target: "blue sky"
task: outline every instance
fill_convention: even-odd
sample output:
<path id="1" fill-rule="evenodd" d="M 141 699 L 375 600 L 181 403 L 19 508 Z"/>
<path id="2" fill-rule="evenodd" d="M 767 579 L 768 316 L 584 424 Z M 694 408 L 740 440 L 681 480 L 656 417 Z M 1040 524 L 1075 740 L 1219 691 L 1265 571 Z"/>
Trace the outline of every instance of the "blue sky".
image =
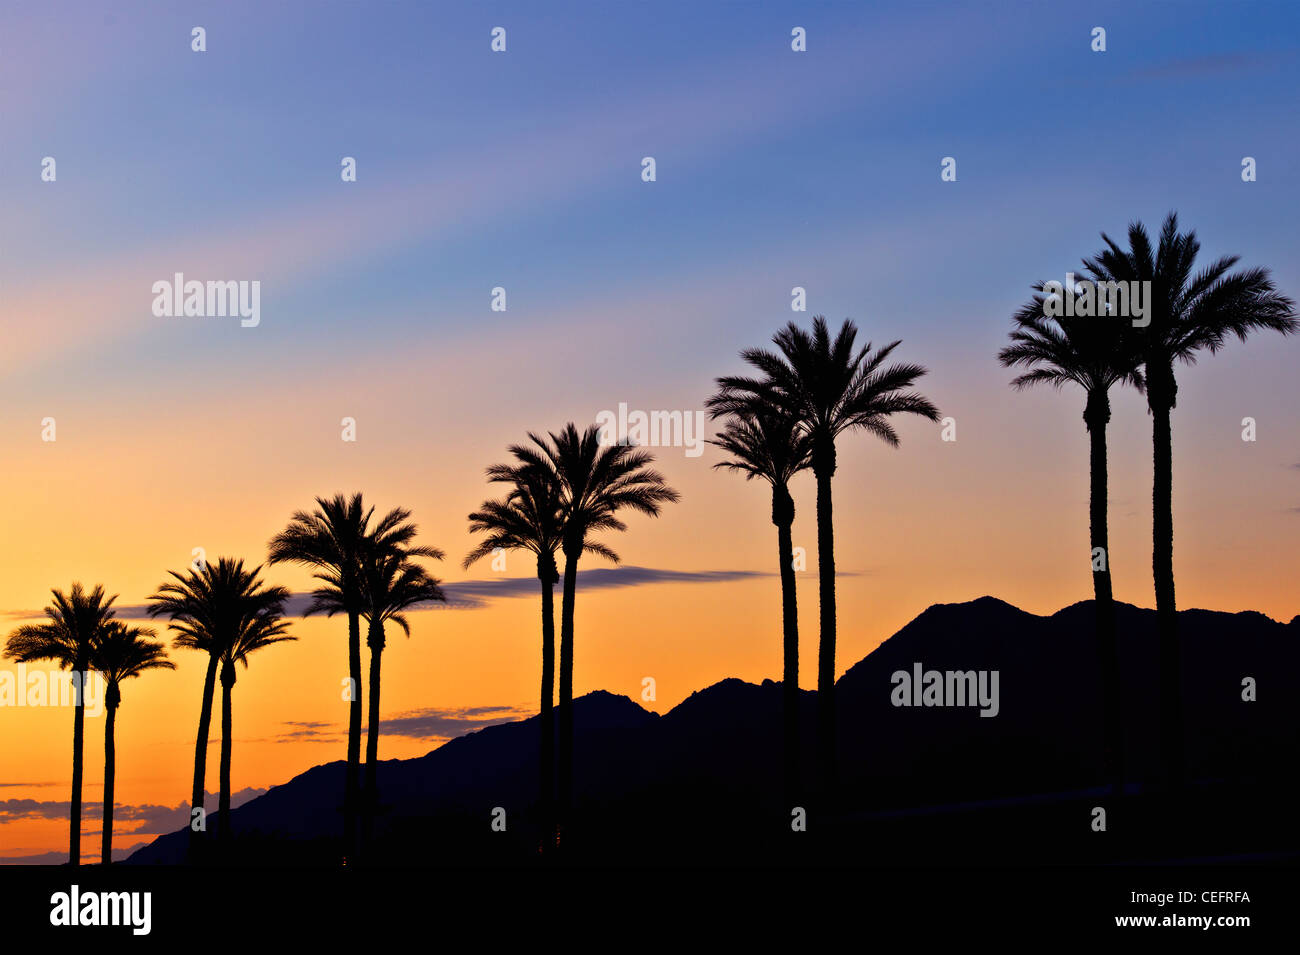
<path id="1" fill-rule="evenodd" d="M 373 337 L 459 333 L 495 284 L 510 289 L 515 318 L 715 271 L 747 272 L 752 292 L 786 298 L 791 284 L 809 285 L 811 310 L 839 314 L 904 313 L 911 328 L 964 341 L 974 308 L 994 310 L 1002 299 L 971 299 L 972 285 L 1003 297 L 1096 246 L 1096 232 L 1178 207 L 1209 241 L 1230 235 L 1233 248 L 1284 271 L 1297 160 L 1294 116 L 1297 64 L 1292 4 L 1047 5 L 663 4 L 564 5 L 320 4 L 310 13 L 282 4 L 138 5 L 68 17 L 69 5 L 7 14 L 36 38 L 3 68 L 9 145 L 0 161 L 0 196 L 10 211 L 0 283 L 57 275 L 121 249 L 180 248 L 206 234 L 232 237 L 312 213 L 345 222 L 375 196 L 400 208 L 444 189 L 465 189 L 461 209 L 426 198 L 428 214 L 407 226 L 362 221 L 347 244 L 291 267 L 272 254 L 259 263 L 268 304 L 282 316 L 265 334 L 289 348 L 309 329 Z M 59 160 L 57 194 L 35 174 L 44 154 Z M 1237 175 L 1243 154 L 1259 159 L 1261 180 L 1245 187 Z M 359 182 L 344 187 L 337 174 L 342 155 L 359 159 Z M 731 333 L 750 321 L 740 307 L 713 318 Z M 659 182 L 639 182 L 640 156 L 656 156 Z M 958 183 L 939 183 L 938 160 L 957 157 Z M 808 53 L 789 51 L 790 25 L 808 29 Z M 182 336 L 153 355 L 176 360 L 193 345 Z M 489 52 L 491 26 L 507 27 L 508 52 Z M 208 52 L 189 50 L 190 25 L 208 29 Z M 1107 28 L 1107 53 L 1089 50 L 1091 26 Z"/>

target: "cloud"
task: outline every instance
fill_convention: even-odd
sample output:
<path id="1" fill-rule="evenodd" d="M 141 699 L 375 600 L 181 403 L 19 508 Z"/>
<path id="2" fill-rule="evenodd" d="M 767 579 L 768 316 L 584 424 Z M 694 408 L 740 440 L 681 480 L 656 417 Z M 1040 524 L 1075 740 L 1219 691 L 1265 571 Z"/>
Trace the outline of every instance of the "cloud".
<path id="1" fill-rule="evenodd" d="M 276 742 L 332 743 L 346 739 L 346 733 L 341 724 L 319 721 L 283 721 L 280 725 L 290 728 L 274 736 L 242 740 L 242 742 Z"/>
<path id="2" fill-rule="evenodd" d="M 134 823 L 129 827 L 121 827 L 124 832 L 150 834 L 166 832 L 187 826 L 190 816 L 190 806 L 187 799 L 173 807 L 150 804 L 115 804 L 113 812 L 116 832 L 120 823 Z M 27 799 L 0 800 L 0 824 L 25 820 L 67 818 L 70 810 L 70 801 L 46 801 Z M 231 794 L 231 807 L 236 807 L 268 791 L 264 788 L 245 788 Z M 102 802 L 84 802 L 82 808 L 82 820 L 102 819 Z M 205 792 L 204 806 L 209 813 L 215 813 L 218 805 L 218 794 Z"/>
<path id="3" fill-rule="evenodd" d="M 659 583 L 724 583 L 739 580 L 770 578 L 777 575 L 771 572 L 732 570 L 700 571 L 683 571 L 627 565 L 613 568 L 594 568 L 577 572 L 580 589 L 591 590 L 630 587 Z M 480 609 L 496 599 L 537 596 L 540 585 L 535 577 L 513 577 L 507 578 L 472 580 L 442 584 L 442 588 L 447 597 L 446 604 L 437 603 L 421 605 L 416 609 Z M 303 615 L 312 601 L 309 593 L 292 594 L 286 605 L 288 615 L 295 617 Z M 148 603 L 115 607 L 120 618 L 138 620 L 147 618 Z M 44 615 L 39 610 L 16 610 L 4 612 L 5 616 L 18 620 L 37 619 Z M 852 572 L 838 572 L 839 577 L 855 576 Z"/>
<path id="4" fill-rule="evenodd" d="M 1133 79 L 1181 79 L 1244 71 L 1254 68 L 1273 65 L 1293 57 L 1295 53 L 1258 52 L 1216 54 L 1173 60 L 1164 63 L 1133 70 L 1127 76 Z"/>
<path id="5" fill-rule="evenodd" d="M 28 855 L 0 856 L 0 865 L 60 865 L 67 861 L 68 853 L 65 849 Z M 123 847 L 115 847 L 112 852 L 114 862 L 124 860 L 142 846 L 148 844 L 148 840 L 142 840 Z M 89 861 L 99 862 L 99 850 L 94 851 L 82 853 L 83 864 Z"/>
<path id="6" fill-rule="evenodd" d="M 417 739 L 449 739 L 493 725 L 515 721 L 533 715 L 529 708 L 516 706 L 478 706 L 462 708 L 425 708 L 381 720 L 381 729 L 384 734 Z"/>

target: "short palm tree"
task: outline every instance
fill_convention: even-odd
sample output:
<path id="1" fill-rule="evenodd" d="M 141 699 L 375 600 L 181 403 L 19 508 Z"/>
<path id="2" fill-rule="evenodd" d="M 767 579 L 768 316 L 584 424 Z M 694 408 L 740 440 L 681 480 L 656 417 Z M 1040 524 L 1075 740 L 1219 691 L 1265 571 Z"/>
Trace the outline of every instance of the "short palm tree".
<path id="1" fill-rule="evenodd" d="M 808 434 L 800 428 L 797 418 L 780 407 L 755 400 L 746 411 L 734 410 L 728 414 L 723 430 L 711 443 L 728 453 L 729 458 L 713 466 L 742 473 L 746 479 L 760 478 L 770 484 L 772 495 L 771 519 L 778 531 L 778 561 L 782 593 L 783 653 L 784 774 L 787 803 L 793 805 L 800 785 L 799 730 L 798 637 L 797 599 L 792 538 L 795 505 L 789 490 L 789 481 L 797 474 L 810 466 L 812 444 Z"/>
<path id="2" fill-rule="evenodd" d="M 1123 783 L 1123 743 L 1119 661 L 1110 551 L 1108 541 L 1108 481 L 1106 429 L 1111 416 L 1109 392 L 1116 384 L 1142 388 L 1141 363 L 1128 316 L 1078 317 L 1046 316 L 1045 286 L 1039 282 L 1032 299 L 1017 312 L 1010 336 L 1012 343 L 999 352 L 999 361 L 1006 367 L 1029 369 L 1011 382 L 1017 390 L 1043 383 L 1057 389 L 1067 384 L 1078 385 L 1085 393 L 1084 422 L 1090 437 L 1090 544 L 1096 632 L 1103 693 L 1103 739 L 1108 779 L 1117 789 Z M 1061 290 L 1058 294 L 1074 294 L 1073 290 Z"/>
<path id="3" fill-rule="evenodd" d="M 504 500 L 486 500 L 478 510 L 469 515 L 470 533 L 485 535 L 463 561 L 464 569 L 499 550 L 524 550 L 534 554 L 541 590 L 542 614 L 542 663 L 540 704 L 539 799 L 542 828 L 547 834 L 542 843 L 542 852 L 548 851 L 554 834 L 554 699 L 555 641 L 553 591 L 559 577 L 555 553 L 561 544 L 563 531 L 562 490 L 558 476 L 547 459 L 532 466 L 524 464 L 494 465 L 486 470 L 490 481 L 508 484 L 511 489 Z"/>
<path id="4" fill-rule="evenodd" d="M 175 665 L 168 660 L 164 644 L 154 640 L 155 633 L 152 629 L 128 626 L 120 621 L 112 621 L 93 642 L 90 657 L 90 668 L 104 677 L 106 715 L 104 745 L 104 770 L 101 863 L 107 867 L 112 861 L 112 845 L 115 773 L 115 725 L 116 713 L 121 701 L 120 682 L 152 669 L 175 669 Z"/>
<path id="5" fill-rule="evenodd" d="M 1193 364 L 1202 350 L 1214 354 L 1233 336 L 1243 341 L 1253 332 L 1270 329 L 1287 335 L 1296 331 L 1295 303 L 1278 291 L 1267 269 L 1256 267 L 1234 272 L 1238 256 L 1222 256 L 1194 274 L 1193 267 L 1201 246 L 1193 232 L 1180 233 L 1175 212 L 1165 218 L 1156 247 L 1139 221 L 1129 225 L 1127 251 L 1103 233 L 1106 247 L 1084 263 L 1094 281 L 1149 281 L 1152 287 L 1146 326 L 1137 329 L 1147 401 L 1153 424 L 1153 537 L 1152 562 L 1160 646 L 1160 734 L 1166 784 L 1180 786 L 1185 772 L 1182 735 L 1181 672 L 1173 566 L 1172 465 L 1171 413 L 1177 398 L 1175 363 Z"/>
<path id="6" fill-rule="evenodd" d="M 419 604 L 446 601 L 437 579 L 430 576 L 424 568 L 412 561 L 416 556 L 443 560 L 444 552 L 432 547 L 382 546 L 368 553 L 363 563 L 363 592 L 366 609 L 363 614 L 368 624 L 367 644 L 370 650 L 368 720 L 365 783 L 365 833 L 368 838 L 373 832 L 374 815 L 377 808 L 377 752 L 380 726 L 381 662 L 386 643 L 385 623 L 396 623 L 409 638 L 410 626 L 405 612 Z M 409 511 L 394 511 L 404 520 Z M 386 538 L 381 532 L 376 539 L 382 542 Z M 416 529 L 410 524 L 411 534 Z"/>
<path id="7" fill-rule="evenodd" d="M 172 579 L 162 584 L 151 597 L 148 612 L 151 617 L 165 616 L 170 619 L 169 629 L 175 633 L 173 647 L 202 651 L 208 655 L 194 756 L 189 843 L 191 861 L 197 861 L 200 830 L 207 831 L 203 816 L 207 753 L 216 681 L 224 656 L 239 640 L 242 632 L 255 625 L 260 615 L 279 614 L 288 595 L 284 587 L 263 588 L 258 578 L 259 568 L 246 570 L 242 560 L 221 557 L 215 564 L 208 562 L 184 572 L 169 571 Z"/>
<path id="8" fill-rule="evenodd" d="M 625 444 L 602 445 L 598 426 L 592 425 L 580 434 L 572 421 L 561 431 L 546 438 L 529 432 L 530 445 L 511 445 L 510 452 L 525 466 L 553 472 L 559 482 L 564 523 L 561 546 L 565 559 L 561 616 L 558 733 L 558 779 L 560 824 L 565 825 L 572 800 L 574 617 L 578 560 L 586 552 L 617 562 L 619 558 L 615 551 L 588 536 L 603 531 L 623 531 L 627 527 L 616 515 L 625 509 L 656 517 L 664 503 L 677 501 L 680 495 L 668 485 L 661 474 L 649 467 L 654 457 L 647 451 Z"/>
<path id="9" fill-rule="evenodd" d="M 88 592 L 76 581 L 67 595 L 56 589 L 52 590 L 52 603 L 43 610 L 49 622 L 20 626 L 7 639 L 5 655 L 19 662 L 50 660 L 72 672 L 74 724 L 73 731 L 73 767 L 70 809 L 69 864 L 80 865 L 80 845 L 82 798 L 84 728 L 84 683 L 87 678 L 92 645 L 108 626 L 114 615 L 112 608 L 116 595 L 106 597 L 101 585 Z"/>
<path id="10" fill-rule="evenodd" d="M 339 494 L 331 498 L 316 497 L 316 511 L 295 511 L 287 527 L 272 539 L 269 546 L 269 563 L 290 562 L 315 568 L 315 576 L 335 591 L 337 609 L 347 615 L 348 628 L 349 722 L 343 811 L 345 853 L 356 854 L 362 715 L 362 683 L 360 637 L 360 619 L 364 608 L 361 590 L 361 561 L 373 508 L 364 507 L 361 494 L 357 493 L 349 497 Z"/>
<path id="11" fill-rule="evenodd" d="M 271 587 L 257 591 L 264 605 L 249 615 L 242 618 L 233 638 L 222 648 L 220 680 L 222 687 L 222 738 L 219 775 L 218 830 L 219 842 L 228 844 L 230 836 L 231 764 L 232 750 L 232 693 L 236 680 L 236 663 L 242 663 L 247 670 L 249 655 L 274 643 L 296 640 L 296 636 L 287 636 L 288 622 L 283 620 L 283 605 L 289 594 L 283 587 Z M 252 571 L 255 576 L 260 567 Z"/>
<path id="12" fill-rule="evenodd" d="M 762 374 L 761 378 L 730 376 L 717 379 L 720 390 L 709 402 L 710 411 L 723 414 L 744 408 L 756 398 L 783 407 L 798 419 L 812 442 L 811 464 L 816 480 L 820 629 L 818 668 L 818 735 L 823 786 L 829 793 L 835 781 L 835 677 L 836 617 L 832 479 L 836 469 L 836 439 L 847 431 L 864 430 L 897 447 L 900 438 L 889 420 L 894 414 L 914 414 L 936 422 L 940 413 L 928 399 L 910 388 L 927 370 L 918 364 L 883 364 L 900 342 L 896 341 L 873 352 L 871 344 L 855 350 L 857 326 L 847 319 L 833 339 L 824 316 L 814 316 L 812 333 L 790 323 L 773 336 L 776 352 L 754 348 L 744 350 L 740 356 Z"/>

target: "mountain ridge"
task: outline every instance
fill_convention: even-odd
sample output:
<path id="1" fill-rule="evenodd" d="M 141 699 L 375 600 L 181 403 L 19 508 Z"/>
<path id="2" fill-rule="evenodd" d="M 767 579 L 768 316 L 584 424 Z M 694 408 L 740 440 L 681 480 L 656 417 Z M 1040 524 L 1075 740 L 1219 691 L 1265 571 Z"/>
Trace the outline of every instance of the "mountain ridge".
<path id="1" fill-rule="evenodd" d="M 837 682 L 838 751 L 846 811 L 860 814 L 995 799 L 1032 793 L 1084 791 L 1102 782 L 1099 695 L 1091 601 L 1079 601 L 1049 615 L 1033 615 L 995 597 L 931 606 L 845 671 Z M 575 699 L 575 797 L 578 813 L 603 828 L 603 852 L 631 843 L 639 831 L 651 838 L 699 829 L 699 807 L 726 804 L 734 822 L 707 828 L 711 859 L 781 808 L 781 683 L 754 683 L 730 676 L 693 692 L 661 716 L 626 696 L 597 689 Z M 1253 787 L 1276 770 L 1278 751 L 1296 754 L 1300 616 L 1287 625 L 1257 612 L 1180 611 L 1192 777 Z M 377 766 L 383 810 L 376 822 L 380 844 L 407 845 L 414 833 L 443 832 L 426 850 L 437 858 L 526 859 L 537 777 L 538 715 L 469 732 L 410 760 L 384 760 Z M 232 830 L 240 840 L 308 861 L 326 858 L 341 829 L 342 760 L 312 767 L 231 812 Z M 1156 611 L 1117 603 L 1130 781 L 1140 786 L 1152 777 L 1155 760 Z M 893 673 L 926 670 L 998 673 L 998 718 L 982 718 L 975 706 L 900 706 L 891 699 Z M 130 856 L 132 864 L 182 861 L 187 832 L 162 835 Z M 804 758 L 814 754 L 815 690 L 800 690 Z M 486 844 L 488 813 L 500 806 L 516 821 L 510 837 Z M 1248 676 L 1265 685 L 1255 703 L 1241 700 L 1241 680 Z"/>

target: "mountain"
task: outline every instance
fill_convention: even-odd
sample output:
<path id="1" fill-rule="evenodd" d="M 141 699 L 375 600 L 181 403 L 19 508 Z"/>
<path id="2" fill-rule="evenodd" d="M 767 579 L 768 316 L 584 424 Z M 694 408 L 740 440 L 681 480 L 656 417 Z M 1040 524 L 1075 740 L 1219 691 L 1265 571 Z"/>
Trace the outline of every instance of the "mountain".
<path id="1" fill-rule="evenodd" d="M 808 831 L 791 832 L 792 807 L 781 804 L 781 685 L 727 679 L 695 693 L 661 717 L 624 697 L 599 690 L 575 700 L 575 823 L 565 835 L 573 859 L 630 863 L 806 861 L 961 862 L 989 853 L 1008 860 L 1168 858 L 1170 853 L 1251 856 L 1300 849 L 1291 810 L 1293 768 L 1300 738 L 1300 617 L 1284 625 L 1258 613 L 1180 612 L 1189 791 L 1176 798 L 1156 790 L 1156 613 L 1118 604 L 1127 770 L 1125 794 L 1110 794 L 1102 784 L 1099 680 L 1091 601 L 1040 617 L 988 596 L 966 603 L 932 606 L 843 674 L 838 683 L 838 799 L 803 799 Z M 535 826 L 539 716 L 470 733 L 415 759 L 380 762 L 380 807 L 373 857 L 388 862 L 472 865 L 519 864 L 535 860 L 539 835 Z M 231 812 L 237 862 L 335 864 L 341 832 L 342 761 L 311 769 Z M 132 855 L 131 863 L 176 863 L 184 859 L 186 832 L 162 836 Z M 801 692 L 805 760 L 812 761 L 815 692 Z M 1098 806 L 1109 814 L 1105 834 L 1094 828 Z M 506 812 L 505 832 L 489 825 L 498 807 Z M 1255 701 L 1242 699 L 1246 678 L 1255 680 Z"/>

